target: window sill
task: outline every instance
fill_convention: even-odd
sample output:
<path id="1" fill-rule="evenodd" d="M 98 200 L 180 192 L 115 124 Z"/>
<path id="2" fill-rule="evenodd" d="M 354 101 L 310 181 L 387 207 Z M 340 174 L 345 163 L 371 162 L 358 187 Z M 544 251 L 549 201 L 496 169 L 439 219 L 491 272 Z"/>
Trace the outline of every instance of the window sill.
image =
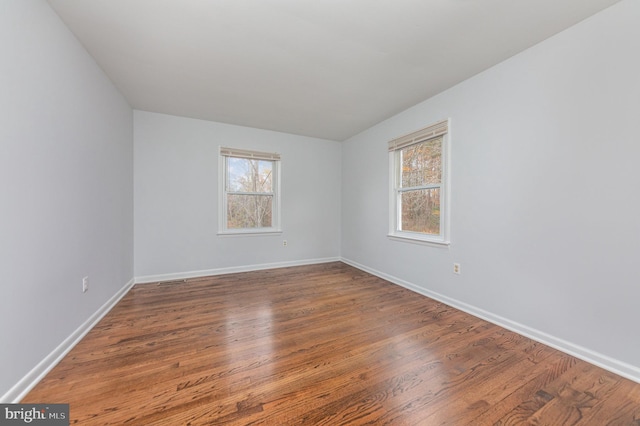
<path id="1" fill-rule="evenodd" d="M 255 229 L 251 229 L 249 230 L 232 230 L 220 231 L 216 234 L 221 237 L 226 237 L 249 236 L 262 236 L 277 235 L 281 235 L 283 231 L 279 229 L 267 229 L 263 230 Z"/>
<path id="2" fill-rule="evenodd" d="M 404 242 L 435 247 L 440 248 L 449 248 L 450 244 L 450 241 L 428 239 L 420 236 L 415 236 L 408 234 L 388 234 L 388 238 L 395 241 Z"/>

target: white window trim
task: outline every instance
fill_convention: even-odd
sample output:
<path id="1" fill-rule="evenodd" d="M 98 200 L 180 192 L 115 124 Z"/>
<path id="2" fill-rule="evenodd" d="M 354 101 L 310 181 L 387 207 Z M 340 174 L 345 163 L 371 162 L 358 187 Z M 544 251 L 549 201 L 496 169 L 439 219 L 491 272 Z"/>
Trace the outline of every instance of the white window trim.
<path id="1" fill-rule="evenodd" d="M 217 235 L 222 236 L 253 236 L 276 235 L 282 234 L 281 223 L 281 193 L 280 180 L 281 172 L 280 155 L 278 154 L 230 148 L 220 147 L 219 154 L 218 179 L 218 230 Z M 262 228 L 251 228 L 231 229 L 227 228 L 226 214 L 227 210 L 227 194 L 226 190 L 227 168 L 226 157 L 233 157 L 273 161 L 272 182 L 274 198 L 272 209 L 272 227 Z"/>
<path id="2" fill-rule="evenodd" d="M 397 241 L 414 243 L 437 247 L 450 247 L 450 197 L 450 174 L 451 170 L 450 151 L 450 129 L 449 120 L 444 120 L 425 128 L 395 139 L 389 143 L 389 229 L 388 238 Z M 429 140 L 442 135 L 442 162 L 443 166 L 441 188 L 441 230 L 439 236 L 399 230 L 400 206 L 398 199 L 400 192 L 397 187 L 400 178 L 399 169 L 400 165 L 398 151 L 407 146 Z"/>

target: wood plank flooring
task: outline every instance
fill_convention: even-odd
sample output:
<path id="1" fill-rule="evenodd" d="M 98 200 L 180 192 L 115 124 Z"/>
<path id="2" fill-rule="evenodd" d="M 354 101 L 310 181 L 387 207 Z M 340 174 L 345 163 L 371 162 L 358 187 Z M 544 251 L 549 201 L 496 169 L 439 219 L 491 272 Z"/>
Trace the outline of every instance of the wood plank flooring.
<path id="1" fill-rule="evenodd" d="M 28 394 L 23 402 L 70 403 L 71 424 L 94 425 L 434 425 L 640 425 L 640 385 L 349 266 L 338 262 L 325 264 L 225 275 L 176 282 L 136 285 L 88 335 Z"/>

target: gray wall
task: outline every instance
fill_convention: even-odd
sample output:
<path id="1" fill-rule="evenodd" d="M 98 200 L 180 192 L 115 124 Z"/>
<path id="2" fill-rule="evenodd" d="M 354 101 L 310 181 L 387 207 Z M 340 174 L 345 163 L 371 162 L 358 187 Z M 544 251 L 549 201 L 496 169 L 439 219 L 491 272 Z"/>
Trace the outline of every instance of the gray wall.
<path id="1" fill-rule="evenodd" d="M 2 274 L 0 281 L 0 319 L 2 339 L 0 346 L 0 396 L 14 385 L 95 312 L 133 277 L 133 124 L 131 108 L 45 1 L 36 0 L 3 0 L 0 5 L 0 258 Z M 90 277 L 90 290 L 83 294 L 80 285 L 84 276 Z"/>
<path id="2" fill-rule="evenodd" d="M 158 278 L 166 274 L 208 273 L 223 268 L 308 261 L 339 257 L 341 158 L 341 145 L 337 142 L 199 120 L 139 111 L 135 111 L 135 276 Z M 281 172 L 282 234 L 257 236 L 218 236 L 218 155 L 220 146 L 281 153 Z M 283 248 L 282 239 L 287 239 L 288 246 Z"/>
<path id="3" fill-rule="evenodd" d="M 640 257 L 640 143 L 640 25 L 640 2 L 627 0 L 492 68 L 346 141 L 343 147 L 342 256 L 348 260 L 419 288 L 433 292 L 539 337 L 596 358 L 640 379 L 640 345 L 637 316 L 640 287 L 636 266 Z M 388 155 L 385 143 L 393 138 L 449 117 L 451 121 L 452 166 L 452 243 L 449 250 L 389 240 L 386 235 L 388 231 Z M 452 263 L 461 262 L 462 275 L 452 274 Z"/>
<path id="4" fill-rule="evenodd" d="M 627 0 L 471 79 L 342 143 L 132 110 L 86 52 L 43 0 L 6 0 L 0 3 L 0 245 L 1 277 L 0 319 L 4 344 L 0 345 L 0 396 L 6 392 L 97 311 L 135 276 L 144 277 L 298 262 L 338 257 L 424 292 L 435 294 L 467 309 L 583 354 L 640 380 L 640 344 L 636 336 L 636 313 L 640 292 L 635 264 L 640 256 L 640 173 L 637 168 L 640 101 L 640 3 Z M 452 167 L 452 246 L 446 249 L 388 240 L 388 140 L 444 118 L 451 118 Z M 282 153 L 282 236 L 217 237 L 217 155 L 219 145 Z M 81 293 L 81 279 L 90 276 L 90 292 Z M 452 262 L 461 262 L 463 275 L 452 275 Z"/>

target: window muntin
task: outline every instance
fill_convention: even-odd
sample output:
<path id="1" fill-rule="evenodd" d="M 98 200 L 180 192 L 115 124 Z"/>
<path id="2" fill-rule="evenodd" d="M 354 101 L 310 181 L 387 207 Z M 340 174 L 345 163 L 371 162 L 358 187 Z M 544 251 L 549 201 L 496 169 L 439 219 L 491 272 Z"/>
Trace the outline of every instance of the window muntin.
<path id="1" fill-rule="evenodd" d="M 448 121 L 443 121 L 413 133 L 394 140 L 389 143 L 390 159 L 391 192 L 390 199 L 390 236 L 430 242 L 448 244 L 447 171 L 447 156 Z"/>
<path id="2" fill-rule="evenodd" d="M 269 153 L 221 148 L 222 186 L 221 190 L 220 233 L 258 233 L 279 232 L 279 210 L 278 183 L 279 155 Z"/>

